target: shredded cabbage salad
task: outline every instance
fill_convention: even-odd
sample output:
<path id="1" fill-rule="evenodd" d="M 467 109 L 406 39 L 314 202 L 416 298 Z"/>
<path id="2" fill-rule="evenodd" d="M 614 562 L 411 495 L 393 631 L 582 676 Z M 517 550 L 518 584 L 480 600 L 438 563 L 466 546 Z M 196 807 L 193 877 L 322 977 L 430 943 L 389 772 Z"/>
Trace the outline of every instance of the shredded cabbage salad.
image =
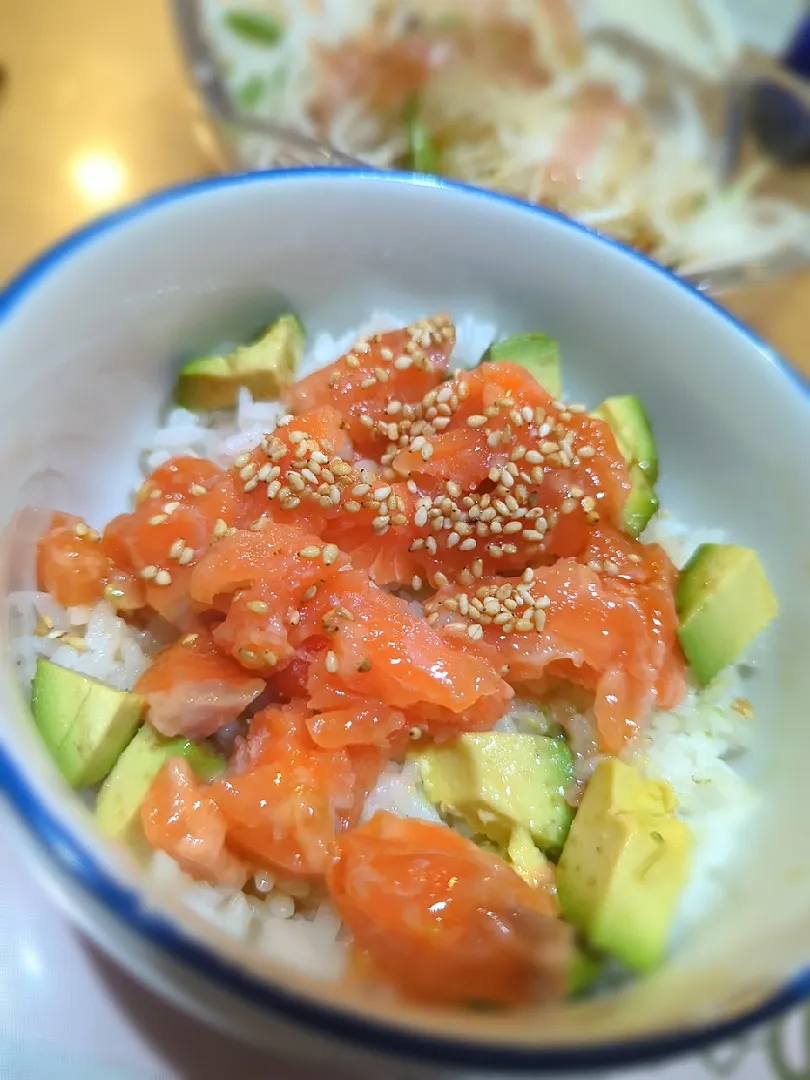
<path id="1" fill-rule="evenodd" d="M 666 71 L 599 17 L 599 0 L 204 0 L 203 9 L 207 30 L 238 108 L 282 122 L 379 168 L 402 167 L 440 174 L 547 205 L 634 246 L 686 274 L 701 274 L 743 261 L 761 261 L 810 246 L 810 214 L 797 206 L 756 193 L 768 170 L 760 162 L 731 185 L 722 178 L 719 149 L 700 104 L 701 79 L 688 78 L 690 35 L 679 38 L 681 64 Z M 737 50 L 725 22 L 718 50 L 718 71 L 732 64 Z M 252 164 L 266 167 L 260 139 L 245 144 Z M 706 40 L 692 69 L 706 68 Z"/>

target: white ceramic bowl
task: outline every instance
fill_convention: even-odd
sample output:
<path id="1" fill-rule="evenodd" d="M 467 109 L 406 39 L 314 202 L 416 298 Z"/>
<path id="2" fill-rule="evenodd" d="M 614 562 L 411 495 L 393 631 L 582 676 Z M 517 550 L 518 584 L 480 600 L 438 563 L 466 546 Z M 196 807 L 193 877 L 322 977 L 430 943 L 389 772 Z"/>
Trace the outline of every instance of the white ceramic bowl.
<path id="1" fill-rule="evenodd" d="M 0 352 L 4 382 L 0 405 L 0 523 L 31 503 L 73 510 L 101 522 L 121 508 L 136 479 L 138 454 L 171 383 L 171 360 L 190 347 L 243 331 L 276 299 L 300 312 L 310 329 L 341 332 L 386 306 L 415 315 L 442 309 L 477 312 L 510 332 L 541 328 L 562 341 L 565 375 L 573 395 L 595 403 L 608 393 L 638 392 L 651 414 L 660 449 L 662 503 L 688 521 L 727 529 L 737 541 L 758 548 L 781 600 L 782 614 L 765 650 L 753 696 L 760 713 L 754 775 L 763 796 L 756 827 L 741 845 L 729 895 L 659 974 L 603 1000 L 505 1016 L 425 1010 L 363 999 L 355 988 L 322 984 L 257 958 L 182 909 L 176 898 L 149 892 L 129 859 L 104 847 L 83 804 L 68 791 L 40 744 L 2 644 L 0 683 L 0 787 L 29 834 L 45 881 L 91 937 L 146 983 L 236 1034 L 272 1045 L 292 1033 L 291 1046 L 333 1054 L 346 1047 L 462 1069 L 537 1072 L 614 1068 L 695 1048 L 778 1011 L 810 990 L 810 860 L 807 855 L 810 668 L 810 502 L 810 401 L 807 388 L 744 328 L 665 271 L 559 217 L 504 198 L 439 182 L 387 174 L 304 171 L 213 180 L 162 194 L 71 237 L 23 273 L 0 298 Z M 11 525 L 2 536 L 2 590 L 19 585 L 30 570 Z"/>

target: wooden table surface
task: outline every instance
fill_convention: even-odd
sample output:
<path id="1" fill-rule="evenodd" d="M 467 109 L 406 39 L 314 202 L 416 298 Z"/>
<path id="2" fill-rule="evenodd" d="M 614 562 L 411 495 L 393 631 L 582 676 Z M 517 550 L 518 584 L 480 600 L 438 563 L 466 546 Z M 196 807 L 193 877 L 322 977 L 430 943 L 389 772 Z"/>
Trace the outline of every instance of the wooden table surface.
<path id="1" fill-rule="evenodd" d="M 211 171 L 210 159 L 194 126 L 194 101 L 174 45 L 164 0 L 0 0 L 0 63 L 6 70 L 5 84 L 0 90 L 0 282 L 8 278 L 21 264 L 60 235 L 106 209 L 161 187 Z M 729 306 L 810 376 L 810 270 L 725 300 Z"/>

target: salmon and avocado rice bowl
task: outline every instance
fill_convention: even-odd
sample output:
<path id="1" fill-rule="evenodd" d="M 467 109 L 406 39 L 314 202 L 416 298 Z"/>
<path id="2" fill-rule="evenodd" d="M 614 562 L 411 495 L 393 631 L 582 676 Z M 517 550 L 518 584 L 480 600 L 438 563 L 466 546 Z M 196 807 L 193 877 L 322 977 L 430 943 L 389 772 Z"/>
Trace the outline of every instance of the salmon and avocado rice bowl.
<path id="1" fill-rule="evenodd" d="M 473 317 L 428 316 L 409 325 L 382 314 L 342 340 L 308 335 L 294 314 L 282 314 L 251 341 L 184 362 L 167 416 L 143 454 L 144 481 L 128 509 L 108 522 L 88 522 L 61 508 L 45 511 L 36 550 L 37 589 L 12 595 L 15 659 L 42 739 L 68 784 L 90 800 L 100 833 L 133 852 L 152 876 L 177 888 L 193 908 L 274 958 L 327 978 L 349 978 L 412 1001 L 505 1007 L 590 993 L 658 967 L 711 888 L 754 799 L 734 761 L 748 746 L 753 715 L 738 681 L 752 644 L 778 612 L 758 554 L 722 535 L 693 536 L 659 510 L 657 449 L 650 421 L 631 386 L 587 407 L 565 402 L 565 359 L 557 343 L 539 330 L 508 337 Z"/>

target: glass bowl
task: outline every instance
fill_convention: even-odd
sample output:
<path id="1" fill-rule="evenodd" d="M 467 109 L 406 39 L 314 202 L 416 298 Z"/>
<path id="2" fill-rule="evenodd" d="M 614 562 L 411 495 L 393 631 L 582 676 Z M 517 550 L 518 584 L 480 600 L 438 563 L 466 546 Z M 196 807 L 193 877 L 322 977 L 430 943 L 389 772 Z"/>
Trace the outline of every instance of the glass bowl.
<path id="1" fill-rule="evenodd" d="M 237 104 L 209 34 L 201 0 L 169 0 L 179 43 L 195 92 L 199 131 L 203 133 L 215 168 L 223 172 L 246 171 L 315 166 L 370 168 L 374 162 L 351 155 L 294 128 L 252 114 Z M 757 194 L 771 205 L 778 201 L 808 212 L 806 222 L 777 251 L 758 256 L 724 260 L 721 265 L 680 271 L 680 276 L 703 291 L 725 295 L 810 267 L 810 168 L 785 168 L 770 164 L 765 179 L 757 183 Z M 730 191 L 740 191 L 757 170 L 759 154 L 739 123 L 740 96 L 752 79 L 763 76 L 785 80 L 770 58 L 744 48 L 725 81 L 714 81 L 705 71 L 695 84 L 694 99 L 717 144 L 711 149 L 726 177 Z M 677 60 L 661 62 L 661 55 L 637 40 L 608 30 L 606 39 L 627 48 L 635 61 L 643 61 L 652 75 L 662 123 L 676 96 L 675 83 L 691 74 Z M 807 95 L 807 109 L 810 118 L 810 84 L 799 92 Z"/>

